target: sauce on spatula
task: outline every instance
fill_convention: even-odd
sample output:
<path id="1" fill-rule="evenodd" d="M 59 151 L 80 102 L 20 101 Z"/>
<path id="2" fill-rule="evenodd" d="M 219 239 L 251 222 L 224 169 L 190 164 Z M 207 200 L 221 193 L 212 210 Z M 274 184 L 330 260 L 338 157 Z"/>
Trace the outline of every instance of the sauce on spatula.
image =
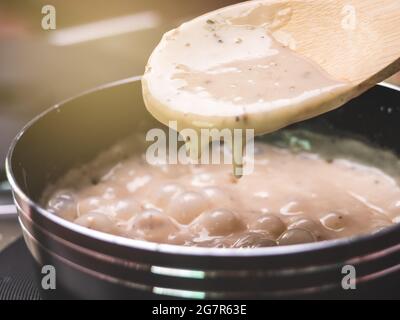
<path id="1" fill-rule="evenodd" d="M 271 34 L 285 21 L 285 11 L 276 11 L 277 17 L 267 19 L 270 9 L 268 5 L 260 5 L 258 0 L 207 14 L 182 25 L 178 28 L 167 33 L 150 57 L 143 80 L 144 97 L 148 110 L 159 120 L 167 125 L 171 121 L 177 121 L 178 130 L 186 128 L 200 129 L 205 128 L 230 129 L 241 128 L 250 128 L 255 130 L 255 134 L 261 134 L 273 131 L 292 123 L 317 115 L 338 106 L 348 84 L 338 79 L 334 79 L 315 63 L 301 56 L 273 38 Z M 199 146 L 188 146 L 194 148 Z"/>

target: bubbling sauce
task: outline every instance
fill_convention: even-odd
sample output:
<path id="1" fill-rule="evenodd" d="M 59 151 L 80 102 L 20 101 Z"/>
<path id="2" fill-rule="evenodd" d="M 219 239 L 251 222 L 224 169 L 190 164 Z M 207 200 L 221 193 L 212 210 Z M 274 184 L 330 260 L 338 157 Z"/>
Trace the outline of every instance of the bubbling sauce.
<path id="1" fill-rule="evenodd" d="M 83 167 L 71 171 L 44 194 L 47 209 L 59 216 L 88 228 L 129 238 L 161 243 L 191 246 L 229 248 L 249 248 L 306 243 L 372 233 L 400 221 L 400 186 L 390 173 L 400 170 L 399 160 L 391 153 L 375 149 L 355 140 L 343 139 L 339 142 L 331 137 L 306 133 L 288 133 L 275 142 L 255 144 L 254 174 L 245 176 L 238 181 L 232 178 L 229 165 L 169 165 L 164 163 L 149 165 L 142 154 L 128 155 L 133 146 L 124 141 Z M 332 146 L 328 151 L 325 146 Z"/>

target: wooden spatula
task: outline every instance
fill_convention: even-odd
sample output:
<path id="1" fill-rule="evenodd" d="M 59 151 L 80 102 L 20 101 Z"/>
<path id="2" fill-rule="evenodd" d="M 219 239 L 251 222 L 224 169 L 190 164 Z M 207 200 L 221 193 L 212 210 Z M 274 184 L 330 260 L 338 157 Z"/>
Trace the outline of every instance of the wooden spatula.
<path id="1" fill-rule="evenodd" d="M 400 70 L 400 0 L 259 0 L 245 2 L 210 13 L 193 20 L 166 34 L 150 58 L 147 70 L 142 80 L 144 97 L 148 109 L 157 119 L 168 125 L 169 121 L 174 120 L 178 122 L 178 129 L 187 128 L 247 129 L 252 127 L 256 134 L 268 133 L 298 121 L 304 120 L 336 108 Z M 320 66 L 334 79 L 342 81 L 343 85 L 330 91 L 324 90 L 314 90 L 312 94 L 301 94 L 299 99 L 280 98 L 278 107 L 273 107 L 262 99 L 256 103 L 234 104 L 218 98 L 210 99 L 214 95 L 206 93 L 206 98 L 195 92 L 180 96 L 181 84 L 175 81 L 177 66 L 193 73 L 212 72 L 211 65 L 227 65 L 241 61 L 255 61 L 254 57 L 263 47 L 259 45 L 266 36 L 257 37 L 261 34 L 260 29 L 280 43 Z M 242 101 L 241 92 L 246 91 L 246 87 L 240 87 L 246 81 L 229 84 L 229 77 L 223 76 L 225 83 L 210 76 L 203 83 L 216 81 L 223 90 L 225 85 L 236 88 L 238 101 Z M 229 25 L 244 27 L 243 32 L 245 39 L 239 37 L 233 43 L 229 29 Z M 224 33 L 215 31 L 219 24 L 225 25 Z M 196 141 L 191 140 L 192 149 L 201 149 Z M 262 90 L 263 81 L 255 84 Z M 297 68 L 293 65 L 287 72 Z M 209 37 L 209 32 L 214 32 L 213 37 Z M 242 77 L 249 76 L 242 72 Z M 204 88 L 200 84 L 196 88 Z M 225 36 L 224 40 L 217 38 Z"/>
<path id="2" fill-rule="evenodd" d="M 316 62 L 331 75 L 335 78 L 349 81 L 354 85 L 351 89 L 353 93 L 349 98 L 361 93 L 377 83 L 386 79 L 393 74 L 400 70 L 400 0 L 293 0 L 291 1 L 271 1 L 271 12 L 275 12 L 272 24 L 272 33 L 277 40 L 287 45 L 292 49 Z M 274 30 L 273 24 L 279 27 Z"/>

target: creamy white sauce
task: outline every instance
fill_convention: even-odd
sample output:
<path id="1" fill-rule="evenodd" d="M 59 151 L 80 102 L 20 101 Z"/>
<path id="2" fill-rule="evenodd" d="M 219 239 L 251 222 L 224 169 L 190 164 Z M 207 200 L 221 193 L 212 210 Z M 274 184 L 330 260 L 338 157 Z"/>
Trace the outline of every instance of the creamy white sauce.
<path id="1" fill-rule="evenodd" d="M 342 98 L 341 94 L 347 90 L 349 84 L 339 79 L 333 79 L 315 63 L 299 55 L 290 49 L 290 42 L 285 42 L 279 32 L 279 28 L 290 16 L 288 10 L 282 10 L 265 1 L 251 1 L 210 13 L 186 23 L 166 34 L 150 57 L 143 79 L 143 91 L 147 108 L 154 116 L 166 125 L 172 120 L 178 121 L 178 128 L 253 128 L 257 134 L 273 131 L 294 122 L 319 114 L 339 105 Z"/>
<path id="2" fill-rule="evenodd" d="M 141 154 L 127 156 L 138 144 L 136 140 L 119 144 L 82 168 L 71 171 L 54 186 L 50 187 L 45 198 L 47 208 L 59 216 L 89 228 L 129 238 L 171 244 L 210 247 L 253 247 L 283 245 L 334 239 L 375 232 L 400 221 L 400 189 L 397 180 L 385 172 L 400 172 L 399 160 L 391 153 L 369 147 L 363 143 L 348 139 L 336 140 L 326 136 L 304 133 L 289 134 L 278 139 L 291 147 L 285 148 L 257 142 L 254 163 L 254 174 L 244 177 L 238 181 L 232 178 L 229 165 L 149 165 Z M 375 159 L 381 167 L 373 166 L 370 159 Z M 311 149 L 308 153 L 303 149 Z"/>
<path id="3" fill-rule="evenodd" d="M 261 143 L 256 144 L 253 173 L 239 180 L 233 179 L 228 165 L 149 165 L 141 155 L 133 155 L 123 160 L 121 156 L 133 148 L 124 144 L 119 145 L 82 169 L 73 170 L 47 192 L 45 196 L 47 208 L 56 214 L 85 227 L 130 238 L 162 243 L 209 247 L 257 247 L 294 244 L 334 239 L 375 232 L 400 220 L 400 186 L 388 171 L 399 172 L 398 159 L 393 155 L 352 140 L 343 139 L 333 146 L 331 137 L 314 136 L 307 140 L 292 135 L 291 148 L 283 148 Z M 210 128 L 224 129 L 251 128 L 258 134 L 274 131 L 291 123 L 317 115 L 340 105 L 349 84 L 339 79 L 334 79 L 317 65 L 291 50 L 296 46 L 291 37 L 280 32 L 280 27 L 290 19 L 290 9 L 265 1 L 252 1 L 197 18 L 166 34 L 150 58 L 143 80 L 143 90 L 146 107 L 161 122 L 177 121 L 178 130 Z M 378 165 L 363 163 L 361 159 L 377 159 Z M 312 152 L 303 152 L 310 147 Z M 333 147 L 325 151 L 326 145 Z"/>

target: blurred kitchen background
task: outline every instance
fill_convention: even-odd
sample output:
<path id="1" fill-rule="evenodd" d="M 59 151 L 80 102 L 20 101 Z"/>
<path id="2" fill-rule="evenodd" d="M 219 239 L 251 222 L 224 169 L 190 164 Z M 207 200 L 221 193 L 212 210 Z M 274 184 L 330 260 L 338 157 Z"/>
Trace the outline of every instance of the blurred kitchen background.
<path id="1" fill-rule="evenodd" d="M 0 250 L 13 240 L 19 236 L 19 229 L 14 218 L 10 219 L 14 210 L 5 177 L 3 166 L 6 153 L 12 139 L 24 124 L 36 115 L 53 104 L 101 84 L 142 74 L 149 55 L 164 32 L 178 25 L 184 21 L 211 10 L 238 2 L 230 0 L 5 0 L 0 0 Z M 56 8 L 56 30 L 42 30 L 42 7 L 50 4 Z"/>
<path id="2" fill-rule="evenodd" d="M 101 84 L 142 74 L 147 58 L 163 33 L 184 21 L 208 11 L 241 1 L 225 0 L 0 0 L 0 244 L 0 249 L 19 234 L 16 223 L 7 219 L 1 219 L 13 210 L 3 168 L 4 159 L 11 140 L 22 126 L 35 115 L 52 105 L 64 99 Z M 43 16 L 42 7 L 46 5 L 53 5 L 56 10 L 56 30 L 43 30 L 41 24 Z"/>

